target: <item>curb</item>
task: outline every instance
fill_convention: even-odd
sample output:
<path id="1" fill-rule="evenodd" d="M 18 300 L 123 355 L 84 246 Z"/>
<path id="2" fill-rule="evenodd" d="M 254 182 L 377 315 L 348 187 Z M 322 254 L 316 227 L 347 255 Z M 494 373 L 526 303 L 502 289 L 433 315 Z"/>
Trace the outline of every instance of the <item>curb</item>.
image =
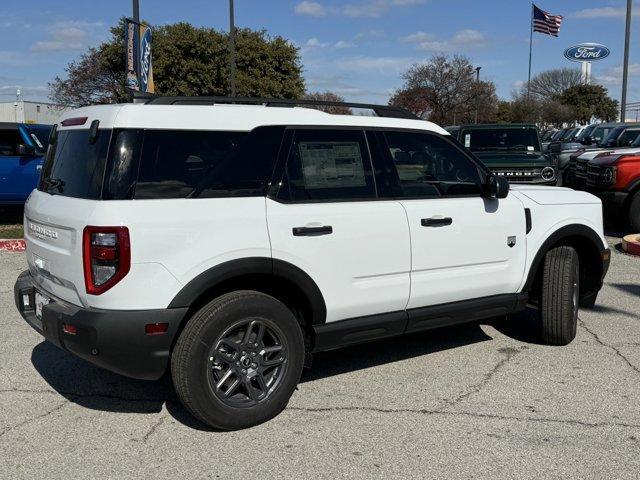
<path id="1" fill-rule="evenodd" d="M 632 234 L 625 236 L 622 240 L 622 246 L 623 250 L 629 254 L 640 256 L 640 234 Z"/>
<path id="2" fill-rule="evenodd" d="M 24 252 L 26 247 L 24 239 L 12 239 L 4 240 L 0 239 L 0 250 L 4 251 L 17 252 Z"/>

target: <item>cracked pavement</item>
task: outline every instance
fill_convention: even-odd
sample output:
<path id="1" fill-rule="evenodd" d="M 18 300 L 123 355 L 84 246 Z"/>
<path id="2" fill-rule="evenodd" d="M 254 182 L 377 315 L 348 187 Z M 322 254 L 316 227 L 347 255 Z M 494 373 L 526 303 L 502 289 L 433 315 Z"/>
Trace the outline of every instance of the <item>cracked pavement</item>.
<path id="1" fill-rule="evenodd" d="M 551 347 L 537 344 L 534 319 L 527 313 L 512 319 L 499 319 L 353 347 L 315 356 L 312 369 L 307 370 L 287 409 L 271 422 L 241 432 L 213 432 L 197 422 L 179 405 L 168 378 L 155 382 L 135 381 L 98 369 L 43 341 L 18 315 L 13 304 L 12 285 L 25 264 L 22 254 L 0 252 L 0 478 L 233 478 L 257 475 L 268 478 L 545 478 L 637 478 L 640 465 L 640 261 L 613 250 L 612 265 L 595 309 L 581 311 L 577 339 L 568 347 Z"/>

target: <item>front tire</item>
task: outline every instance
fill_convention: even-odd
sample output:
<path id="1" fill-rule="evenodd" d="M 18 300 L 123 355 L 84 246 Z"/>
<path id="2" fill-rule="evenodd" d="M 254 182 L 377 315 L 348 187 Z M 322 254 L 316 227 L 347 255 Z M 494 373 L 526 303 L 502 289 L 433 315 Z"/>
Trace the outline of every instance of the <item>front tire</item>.
<path id="1" fill-rule="evenodd" d="M 182 332 L 173 351 L 171 361 L 171 371 L 175 389 L 182 403 L 196 418 L 217 429 L 234 430 L 250 427 L 267 421 L 279 414 L 286 406 L 300 378 L 304 360 L 304 341 L 300 326 L 291 311 L 277 299 L 256 291 L 237 291 L 220 296 L 207 304 L 194 314 Z"/>
<path id="2" fill-rule="evenodd" d="M 540 308 L 541 332 L 542 339 L 545 343 L 553 345 L 568 345 L 576 336 L 579 302 L 579 260 L 577 252 L 570 246 L 560 246 L 549 251 L 545 256 L 542 283 L 542 292 Z"/>

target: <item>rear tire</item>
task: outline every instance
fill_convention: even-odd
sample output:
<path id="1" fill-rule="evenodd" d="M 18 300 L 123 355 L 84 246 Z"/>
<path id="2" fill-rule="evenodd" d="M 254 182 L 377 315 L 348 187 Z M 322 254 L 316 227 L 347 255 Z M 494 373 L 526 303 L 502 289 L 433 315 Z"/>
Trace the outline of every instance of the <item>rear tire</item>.
<path id="1" fill-rule="evenodd" d="M 232 430 L 250 427 L 267 421 L 279 414 L 286 406 L 300 379 L 304 360 L 304 342 L 302 332 L 296 318 L 285 305 L 273 297 L 254 291 L 236 291 L 221 296 L 208 303 L 193 315 L 180 335 L 171 357 L 171 372 L 175 389 L 182 403 L 196 418 L 217 429 Z"/>
<path id="2" fill-rule="evenodd" d="M 542 284 L 542 292 L 540 308 L 541 334 L 543 342 L 552 345 L 567 345 L 575 338 L 576 334 L 579 303 L 579 260 L 577 252 L 572 247 L 562 246 L 550 250 L 545 257 Z"/>
<path id="3" fill-rule="evenodd" d="M 640 233 L 640 190 L 634 194 L 629 204 L 628 213 L 628 221 L 633 233 Z"/>

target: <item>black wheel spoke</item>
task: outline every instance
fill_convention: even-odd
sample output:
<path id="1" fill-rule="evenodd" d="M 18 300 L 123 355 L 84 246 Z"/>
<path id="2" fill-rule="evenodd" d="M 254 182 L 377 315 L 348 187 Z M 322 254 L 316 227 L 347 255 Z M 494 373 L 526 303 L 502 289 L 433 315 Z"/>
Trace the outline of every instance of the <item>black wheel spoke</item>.
<path id="1" fill-rule="evenodd" d="M 247 391 L 247 393 L 249 397 L 253 402 L 257 402 L 259 399 L 257 394 L 252 384 L 251 379 L 247 378 L 244 382 L 245 387 Z"/>
<path id="2" fill-rule="evenodd" d="M 259 387 L 261 393 L 260 394 L 261 397 L 266 396 L 268 392 L 268 388 L 263 375 L 261 374 L 263 373 L 258 373 L 255 378 L 256 381 Z"/>
<path id="3" fill-rule="evenodd" d="M 219 382 L 215 385 L 218 390 L 222 390 L 223 386 L 233 373 L 234 372 L 230 369 L 225 372 L 225 374 L 217 381 Z"/>
<path id="4" fill-rule="evenodd" d="M 237 388 L 241 383 L 240 379 L 238 378 L 237 377 L 234 381 L 224 393 L 223 391 L 224 396 L 227 397 L 231 396 L 235 391 Z"/>

